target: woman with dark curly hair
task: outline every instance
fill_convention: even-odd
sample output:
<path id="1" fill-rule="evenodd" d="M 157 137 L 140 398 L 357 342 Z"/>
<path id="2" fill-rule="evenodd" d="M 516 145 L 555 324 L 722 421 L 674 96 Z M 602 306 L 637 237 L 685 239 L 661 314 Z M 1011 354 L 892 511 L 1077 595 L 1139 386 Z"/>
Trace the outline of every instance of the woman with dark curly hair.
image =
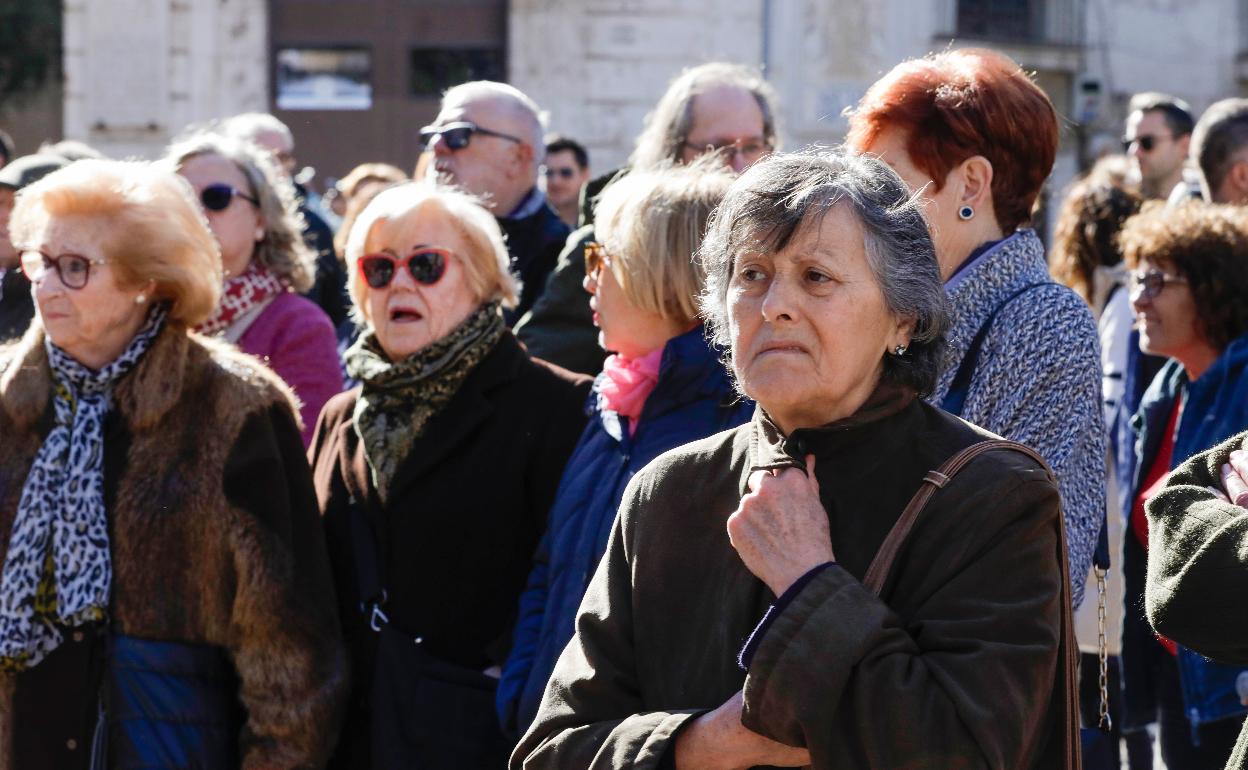
<path id="1" fill-rule="evenodd" d="M 1248 216 L 1239 207 L 1189 204 L 1173 209 L 1151 206 L 1127 221 L 1120 237 L 1126 263 L 1131 270 L 1128 283 L 1143 351 L 1171 358 L 1153 380 L 1133 421 L 1137 459 L 1124 552 L 1126 595 L 1123 641 L 1124 697 L 1127 725 L 1159 721 L 1163 759 L 1168 767 L 1220 769 L 1225 765 L 1248 709 L 1236 691 L 1236 681 L 1246 670 L 1216 663 L 1153 633 L 1142 612 L 1150 532 L 1143 505 L 1165 485 L 1169 472 L 1198 453 L 1248 428 L 1248 275 L 1242 267 L 1248 262 Z"/>

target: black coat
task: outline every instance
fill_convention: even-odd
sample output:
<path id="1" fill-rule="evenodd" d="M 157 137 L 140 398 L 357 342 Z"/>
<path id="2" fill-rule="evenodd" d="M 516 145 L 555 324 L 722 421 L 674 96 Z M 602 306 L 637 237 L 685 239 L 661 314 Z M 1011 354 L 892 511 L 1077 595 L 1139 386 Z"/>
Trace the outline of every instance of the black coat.
<path id="1" fill-rule="evenodd" d="M 511 270 L 523 282 L 519 305 L 505 314 L 508 325 L 514 325 L 532 306 L 545 289 L 548 276 L 552 273 L 571 231 L 547 202 L 536 213 L 526 218 L 497 218 L 498 222 L 506 237 L 506 242 L 511 258 Z"/>
<path id="2" fill-rule="evenodd" d="M 18 269 L 8 269 L 0 282 L 0 342 L 21 337 L 25 332 L 34 316 L 34 306 L 31 294 L 31 284 Z"/>
<path id="3" fill-rule="evenodd" d="M 352 418 L 360 388 L 331 398 L 322 412 L 310 453 L 353 671 L 353 691 L 336 763 L 343 767 L 367 768 L 371 721 L 364 705 L 369 702 L 377 639 L 360 610 L 350 520 L 353 503 L 362 511 L 376 543 L 388 600 L 384 608 L 393 626 L 423 639 L 422 649 L 440 660 L 479 672 L 505 661 L 521 592 L 564 466 L 587 420 L 583 407 L 591 381 L 529 357 L 509 331 L 467 377 L 448 405 L 432 417 L 398 469 L 386 507 L 378 498 Z M 364 499 L 356 499 L 348 489 L 360 490 Z"/>

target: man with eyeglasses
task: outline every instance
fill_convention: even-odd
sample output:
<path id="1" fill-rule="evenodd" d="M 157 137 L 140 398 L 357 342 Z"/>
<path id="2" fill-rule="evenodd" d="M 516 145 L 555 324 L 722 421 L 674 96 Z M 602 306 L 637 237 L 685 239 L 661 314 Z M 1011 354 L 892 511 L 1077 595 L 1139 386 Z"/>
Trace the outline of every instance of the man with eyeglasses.
<path id="1" fill-rule="evenodd" d="M 578 223 L 581 188 L 590 180 L 589 157 L 584 146 L 569 137 L 557 136 L 546 143 L 545 173 L 546 193 L 551 205 L 570 228 L 575 228 Z"/>
<path id="2" fill-rule="evenodd" d="M 34 315 L 34 307 L 31 295 L 31 285 L 19 268 L 17 251 L 11 242 L 8 227 L 17 192 L 52 172 L 68 165 L 69 161 L 57 155 L 38 154 L 17 158 L 0 169 L 0 342 L 20 337 L 24 334 Z"/>
<path id="3" fill-rule="evenodd" d="M 1147 92 L 1134 95 L 1130 102 L 1123 142 L 1124 152 L 1130 156 L 1133 168 L 1139 178 L 1141 193 L 1148 198 L 1166 199 L 1183 180 L 1184 163 L 1187 159 L 1194 121 L 1189 105 L 1179 98 L 1157 92 Z"/>
<path id="4" fill-rule="evenodd" d="M 456 186 L 484 200 L 505 233 L 513 270 L 523 283 L 519 305 L 505 314 L 509 326 L 515 323 L 534 303 L 543 290 L 570 230 L 551 206 L 538 183 L 538 174 L 545 156 L 544 129 L 540 109 L 526 94 L 507 84 L 491 81 L 474 81 L 453 87 L 443 95 L 440 111 L 434 123 L 419 130 L 421 141 L 434 158 L 429 171 L 441 182 Z"/>

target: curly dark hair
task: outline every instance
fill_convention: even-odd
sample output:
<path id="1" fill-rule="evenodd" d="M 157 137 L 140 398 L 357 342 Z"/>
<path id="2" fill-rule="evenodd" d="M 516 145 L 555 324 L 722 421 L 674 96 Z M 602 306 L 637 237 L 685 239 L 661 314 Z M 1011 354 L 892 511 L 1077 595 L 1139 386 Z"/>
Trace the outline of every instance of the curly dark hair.
<path id="1" fill-rule="evenodd" d="M 1094 273 L 1097 267 L 1117 265 L 1122 259 L 1116 239 L 1126 219 L 1139 211 L 1142 201 L 1138 194 L 1114 182 L 1110 174 L 1094 172 L 1074 183 L 1063 200 L 1055 228 L 1054 245 L 1050 252 L 1050 269 L 1055 279 L 1072 289 L 1091 305 Z"/>
<path id="2" fill-rule="evenodd" d="M 1221 352 L 1233 340 L 1248 332 L 1248 223 L 1248 211 L 1238 206 L 1208 204 L 1192 201 L 1176 207 L 1167 207 L 1159 202 L 1146 203 L 1140 213 L 1127 220 L 1120 235 L 1120 243 L 1125 263 L 1133 269 L 1143 260 L 1172 270 L 1186 279 L 1195 304 L 1199 329 L 1213 346 Z"/>

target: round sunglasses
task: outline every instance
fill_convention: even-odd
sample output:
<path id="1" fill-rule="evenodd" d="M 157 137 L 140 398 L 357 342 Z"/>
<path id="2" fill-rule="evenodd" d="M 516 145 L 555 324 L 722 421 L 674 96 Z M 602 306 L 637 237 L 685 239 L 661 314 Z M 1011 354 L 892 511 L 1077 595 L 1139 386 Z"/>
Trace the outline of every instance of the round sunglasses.
<path id="1" fill-rule="evenodd" d="M 371 289 L 382 289 L 390 286 L 400 266 L 406 266 L 414 281 L 423 286 L 431 286 L 437 283 L 444 274 L 447 261 L 453 254 L 449 251 L 441 248 L 423 247 L 402 258 L 384 253 L 367 254 L 358 259 L 360 275 Z"/>
<path id="2" fill-rule="evenodd" d="M 234 197 L 241 198 L 259 207 L 257 199 L 229 185 L 222 183 L 208 185 L 200 192 L 199 197 L 203 207 L 207 210 L 217 212 L 222 211 L 229 207 Z"/>

